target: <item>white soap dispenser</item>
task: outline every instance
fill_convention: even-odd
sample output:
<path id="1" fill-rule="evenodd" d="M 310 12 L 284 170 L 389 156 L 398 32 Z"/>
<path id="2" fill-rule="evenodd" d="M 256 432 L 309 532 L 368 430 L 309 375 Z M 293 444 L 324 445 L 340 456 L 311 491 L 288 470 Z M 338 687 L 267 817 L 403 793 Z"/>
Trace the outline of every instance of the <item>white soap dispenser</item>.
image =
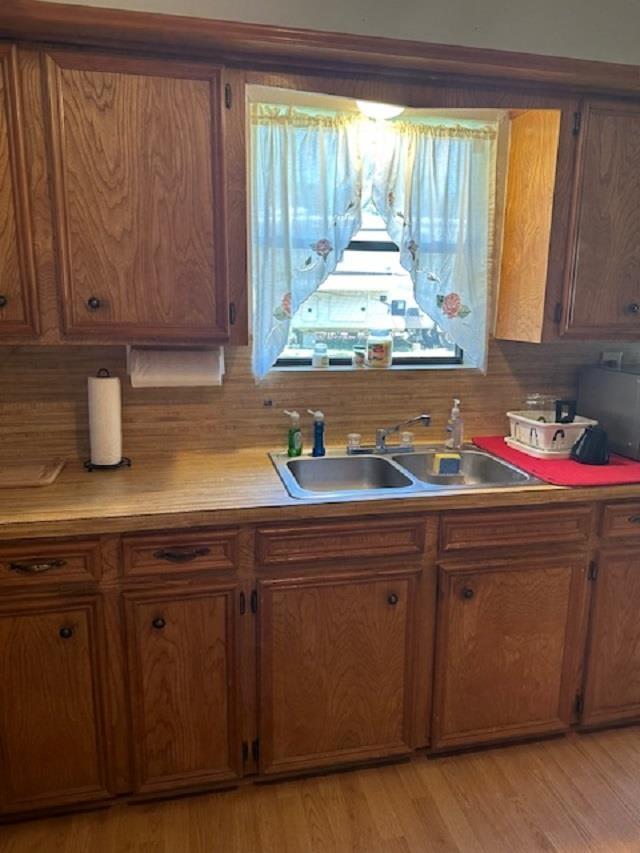
<path id="1" fill-rule="evenodd" d="M 460 412 L 460 399 L 454 398 L 450 416 L 446 430 L 447 434 L 445 446 L 450 449 L 459 449 L 462 447 L 464 438 L 463 431 L 463 421 Z"/>

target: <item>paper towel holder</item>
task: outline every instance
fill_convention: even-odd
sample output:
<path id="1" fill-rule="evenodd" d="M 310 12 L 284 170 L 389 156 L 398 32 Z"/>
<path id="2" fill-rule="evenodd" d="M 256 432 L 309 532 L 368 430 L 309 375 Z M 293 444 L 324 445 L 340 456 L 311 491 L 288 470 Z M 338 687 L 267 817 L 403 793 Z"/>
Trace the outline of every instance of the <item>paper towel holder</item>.
<path id="1" fill-rule="evenodd" d="M 124 456 L 120 461 L 114 464 L 106 465 L 102 465 L 93 463 L 89 460 L 84 461 L 84 468 L 89 472 L 96 470 L 115 470 L 124 467 L 131 467 L 132 463 L 130 458 Z"/>
<path id="2" fill-rule="evenodd" d="M 125 467 L 131 467 L 132 463 L 130 458 L 126 457 L 123 457 L 119 462 L 112 464 L 98 464 L 94 463 L 89 459 L 83 463 L 83 467 L 90 473 L 96 470 L 116 470 Z M 111 375 L 109 370 L 105 368 L 100 368 L 97 372 L 96 376 L 102 378 L 107 378 Z"/>

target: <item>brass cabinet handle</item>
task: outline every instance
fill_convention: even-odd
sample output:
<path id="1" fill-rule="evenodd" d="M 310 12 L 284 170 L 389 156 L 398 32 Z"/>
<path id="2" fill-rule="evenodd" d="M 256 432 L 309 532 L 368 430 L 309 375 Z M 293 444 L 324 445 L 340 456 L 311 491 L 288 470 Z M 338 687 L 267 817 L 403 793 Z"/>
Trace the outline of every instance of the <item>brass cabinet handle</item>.
<path id="1" fill-rule="evenodd" d="M 55 569 L 64 567 L 67 563 L 67 560 L 57 559 L 42 561 L 11 562 L 8 567 L 13 571 L 20 573 L 31 574 L 37 574 L 46 572 Z"/>
<path id="2" fill-rule="evenodd" d="M 0 293 L 0 309 L 6 307 L 8 303 L 8 299 L 6 295 L 1 295 Z"/>
<path id="3" fill-rule="evenodd" d="M 463 587 L 461 591 L 461 597 L 464 599 L 469 600 L 473 598 L 475 594 L 474 588 L 469 587 Z"/>
<path id="4" fill-rule="evenodd" d="M 157 559 L 175 563 L 183 563 L 193 561 L 199 557 L 206 556 L 210 553 L 210 548 L 206 547 L 198 547 L 189 549 L 174 548 L 162 549 L 155 552 L 153 556 Z"/>

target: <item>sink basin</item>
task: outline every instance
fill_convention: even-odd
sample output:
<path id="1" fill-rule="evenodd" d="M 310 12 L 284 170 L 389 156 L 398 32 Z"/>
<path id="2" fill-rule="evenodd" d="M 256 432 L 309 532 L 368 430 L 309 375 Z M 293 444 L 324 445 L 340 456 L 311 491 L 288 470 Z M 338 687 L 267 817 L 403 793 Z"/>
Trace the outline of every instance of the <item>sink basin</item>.
<path id="1" fill-rule="evenodd" d="M 334 457 L 329 456 L 318 458 L 304 458 L 288 459 L 282 464 L 277 464 L 278 470 L 291 494 L 295 496 L 305 496 L 294 492 L 331 494 L 376 493 L 380 491 L 403 489 L 413 485 L 413 480 L 387 459 L 377 456 L 346 456 Z"/>
<path id="2" fill-rule="evenodd" d="M 539 481 L 512 465 L 496 458 L 490 454 L 470 447 L 459 451 L 462 458 L 461 474 L 451 476 L 441 476 L 432 474 L 434 454 L 444 448 L 430 447 L 407 453 L 390 453 L 386 455 L 364 455 L 350 456 L 344 453 L 330 452 L 327 456 L 318 458 L 304 457 L 290 458 L 284 453 L 271 453 L 270 457 L 289 494 L 295 498 L 319 501 L 355 500 L 436 494 L 455 489 L 462 491 L 475 488 L 537 485 Z"/>
<path id="3" fill-rule="evenodd" d="M 459 475 L 433 475 L 433 460 L 438 448 L 413 453 L 399 454 L 391 458 L 421 482 L 436 486 L 461 488 L 477 486 L 507 486 L 537 482 L 528 474 L 509 464 L 483 451 L 471 449 L 458 450 L 462 458 L 461 471 Z"/>

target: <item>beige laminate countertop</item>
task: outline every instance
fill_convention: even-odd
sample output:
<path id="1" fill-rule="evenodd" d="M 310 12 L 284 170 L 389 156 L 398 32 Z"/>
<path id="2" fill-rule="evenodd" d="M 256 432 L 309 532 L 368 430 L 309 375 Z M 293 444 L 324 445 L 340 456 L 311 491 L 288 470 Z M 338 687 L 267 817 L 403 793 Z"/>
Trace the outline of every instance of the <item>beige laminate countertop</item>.
<path id="1" fill-rule="evenodd" d="M 69 461 L 56 482 L 42 488 L 0 489 L 0 540 L 52 536 L 182 528 L 194 526 L 298 520 L 459 509 L 476 509 L 494 507 L 640 498 L 640 485 L 585 488 L 564 488 L 547 485 L 516 488 L 500 488 L 378 499 L 353 502 L 302 501 L 289 497 L 263 447 L 222 453 L 188 451 L 165 457 L 136 458 L 131 469 L 86 472 L 79 461 Z"/>

